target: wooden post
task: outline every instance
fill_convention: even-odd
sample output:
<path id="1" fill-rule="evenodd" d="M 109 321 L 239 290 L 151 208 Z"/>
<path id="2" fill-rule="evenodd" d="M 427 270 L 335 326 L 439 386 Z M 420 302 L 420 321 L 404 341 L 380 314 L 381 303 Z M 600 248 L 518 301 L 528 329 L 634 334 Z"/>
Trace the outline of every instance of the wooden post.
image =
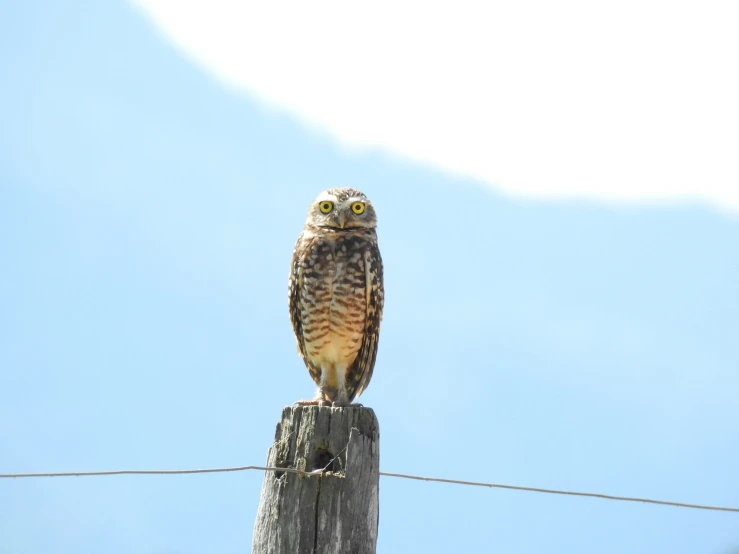
<path id="1" fill-rule="evenodd" d="M 276 430 L 275 442 L 268 452 L 267 466 L 311 471 L 328 467 L 328 472 L 320 476 L 305 476 L 292 473 L 269 471 L 265 472 L 259 508 L 254 528 L 252 554 L 375 554 L 379 512 L 379 424 L 372 409 L 359 406 L 336 408 L 313 406 L 285 407 Z"/>

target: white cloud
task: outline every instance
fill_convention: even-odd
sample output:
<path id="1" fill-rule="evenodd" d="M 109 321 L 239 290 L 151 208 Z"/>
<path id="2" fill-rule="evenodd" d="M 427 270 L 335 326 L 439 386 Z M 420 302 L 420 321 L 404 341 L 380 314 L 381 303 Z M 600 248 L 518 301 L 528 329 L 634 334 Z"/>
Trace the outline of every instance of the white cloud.
<path id="1" fill-rule="evenodd" d="M 231 85 L 240 87 L 321 127 L 348 144 L 379 147 L 457 173 L 474 176 L 510 193 L 551 196 L 582 196 L 614 200 L 701 199 L 739 211 L 739 6 L 736 2 L 627 0 L 616 2 L 570 1 L 444 2 L 385 0 L 364 3 L 316 0 L 309 2 L 214 0 L 133 0 L 160 25 L 173 41 Z"/>

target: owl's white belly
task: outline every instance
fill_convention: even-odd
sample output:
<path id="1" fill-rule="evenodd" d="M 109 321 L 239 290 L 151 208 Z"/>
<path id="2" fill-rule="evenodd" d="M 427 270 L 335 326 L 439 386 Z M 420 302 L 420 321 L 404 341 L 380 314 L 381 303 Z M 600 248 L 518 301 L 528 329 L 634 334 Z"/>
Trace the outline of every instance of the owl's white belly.
<path id="1" fill-rule="evenodd" d="M 327 337 L 328 340 L 317 349 L 314 361 L 319 367 L 338 367 L 346 368 L 353 362 L 357 355 L 361 341 L 361 337 L 349 337 L 343 336 L 337 333 L 330 333 Z"/>

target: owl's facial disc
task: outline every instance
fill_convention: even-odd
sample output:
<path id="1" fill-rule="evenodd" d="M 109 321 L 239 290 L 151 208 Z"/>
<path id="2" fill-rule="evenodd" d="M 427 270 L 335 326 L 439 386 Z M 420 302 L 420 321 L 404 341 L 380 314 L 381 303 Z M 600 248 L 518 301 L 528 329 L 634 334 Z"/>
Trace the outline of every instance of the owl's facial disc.
<path id="1" fill-rule="evenodd" d="M 366 228 L 374 228 L 376 224 L 376 216 L 371 203 L 362 193 L 353 189 L 330 189 L 320 194 L 314 201 L 309 214 L 308 223 L 325 228 L 331 228 L 337 230 L 346 230 Z"/>

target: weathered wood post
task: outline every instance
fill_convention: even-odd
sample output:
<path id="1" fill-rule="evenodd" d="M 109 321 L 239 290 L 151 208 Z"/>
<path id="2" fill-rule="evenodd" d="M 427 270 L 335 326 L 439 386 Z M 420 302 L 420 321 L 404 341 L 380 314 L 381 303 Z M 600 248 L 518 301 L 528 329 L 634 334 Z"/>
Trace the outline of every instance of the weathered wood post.
<path id="1" fill-rule="evenodd" d="M 328 467 L 328 471 L 322 475 L 305 476 L 292 473 L 273 471 L 265 472 L 259 507 L 254 529 L 252 554 L 375 554 L 379 512 L 379 424 L 372 409 L 359 406 L 336 408 L 313 406 L 285 407 L 276 430 L 275 442 L 268 451 L 267 466 L 311 471 Z"/>

